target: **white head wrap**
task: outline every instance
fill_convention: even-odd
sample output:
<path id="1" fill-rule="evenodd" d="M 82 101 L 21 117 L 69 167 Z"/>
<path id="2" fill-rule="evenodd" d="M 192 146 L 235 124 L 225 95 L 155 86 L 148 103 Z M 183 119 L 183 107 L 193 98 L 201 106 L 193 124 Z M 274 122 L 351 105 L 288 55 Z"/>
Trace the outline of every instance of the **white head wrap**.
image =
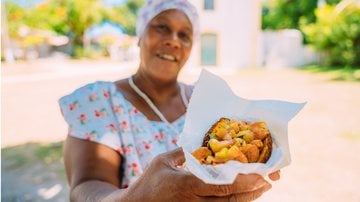
<path id="1" fill-rule="evenodd" d="M 147 0 L 144 5 L 139 11 L 137 16 L 136 29 L 136 33 L 139 38 L 142 36 L 149 22 L 156 16 L 160 13 L 166 10 L 173 9 L 177 9 L 182 11 L 185 13 L 192 24 L 194 40 L 198 39 L 199 31 L 199 18 L 195 7 L 190 3 L 186 0 Z"/>

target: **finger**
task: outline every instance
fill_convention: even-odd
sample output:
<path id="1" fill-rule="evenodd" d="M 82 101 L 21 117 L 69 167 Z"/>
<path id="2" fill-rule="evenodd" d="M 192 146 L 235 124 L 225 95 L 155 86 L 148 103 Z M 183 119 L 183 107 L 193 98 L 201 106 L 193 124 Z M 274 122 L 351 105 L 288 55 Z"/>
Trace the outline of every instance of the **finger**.
<path id="1" fill-rule="evenodd" d="M 269 184 L 267 184 L 259 189 L 255 190 L 255 191 L 239 194 L 234 195 L 230 196 L 229 200 L 227 201 L 232 202 L 243 202 L 252 201 L 260 197 L 262 194 L 270 189 L 271 189 L 271 184 L 267 183 Z"/>
<path id="2" fill-rule="evenodd" d="M 194 178 L 196 179 L 192 179 L 187 181 L 190 185 L 194 187 L 194 192 L 199 196 L 225 196 L 229 195 L 242 193 L 246 192 L 250 192 L 258 189 L 268 184 L 269 184 L 264 178 L 259 175 L 255 174 L 251 174 L 245 175 L 239 174 L 234 183 L 229 185 L 214 185 L 206 184 L 200 180 L 195 177 Z M 190 179 L 193 176 L 189 176 Z"/>
<path id="3" fill-rule="evenodd" d="M 271 180 L 275 181 L 280 179 L 280 170 L 277 171 L 273 173 L 271 173 L 268 175 Z"/>
<path id="4" fill-rule="evenodd" d="M 252 201 L 260 197 L 262 194 L 270 189 L 271 189 L 271 183 L 270 185 L 269 183 L 264 186 L 254 191 L 242 193 L 240 194 L 236 194 L 224 196 L 221 197 L 215 196 L 200 197 L 198 201 L 203 201 L 218 202 L 222 201 L 239 202 L 243 202 Z"/>
<path id="5" fill-rule="evenodd" d="M 238 174 L 237 178 L 235 180 L 234 184 L 238 185 L 237 186 L 237 189 L 242 190 L 242 192 L 248 192 L 256 190 L 268 184 L 268 183 L 261 175 L 255 174 Z"/>
<path id="6" fill-rule="evenodd" d="M 167 162 L 170 166 L 175 167 L 179 165 L 181 165 L 185 162 L 185 158 L 184 153 L 181 147 L 179 148 L 178 148 L 163 154 L 164 157 Z"/>

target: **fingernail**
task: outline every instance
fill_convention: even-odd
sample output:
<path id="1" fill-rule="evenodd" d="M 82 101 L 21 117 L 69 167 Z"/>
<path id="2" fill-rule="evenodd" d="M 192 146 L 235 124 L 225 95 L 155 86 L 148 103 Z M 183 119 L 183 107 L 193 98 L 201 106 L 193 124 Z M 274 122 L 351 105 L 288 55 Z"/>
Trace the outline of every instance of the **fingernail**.
<path id="1" fill-rule="evenodd" d="M 264 191 L 267 191 L 272 188 L 272 185 L 269 183 L 267 183 L 264 187 Z"/>
<path id="2" fill-rule="evenodd" d="M 262 178 L 258 178 L 260 179 L 256 181 L 256 187 L 259 188 L 266 186 L 268 184 L 269 184 L 267 181 Z"/>

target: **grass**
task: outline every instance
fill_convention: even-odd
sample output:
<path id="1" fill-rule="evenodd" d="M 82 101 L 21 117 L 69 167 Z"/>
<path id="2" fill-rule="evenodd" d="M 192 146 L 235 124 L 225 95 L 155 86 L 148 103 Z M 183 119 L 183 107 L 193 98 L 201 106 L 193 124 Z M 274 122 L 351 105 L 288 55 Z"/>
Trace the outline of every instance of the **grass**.
<path id="1" fill-rule="evenodd" d="M 62 142 L 57 142 L 59 143 L 54 143 L 46 145 L 39 145 L 35 150 L 35 156 L 40 160 L 46 164 L 50 164 L 58 161 L 62 162 L 62 157 L 63 151 Z"/>
<path id="2" fill-rule="evenodd" d="M 356 82 L 360 82 L 360 68 L 352 67 L 332 67 L 316 65 L 310 65 L 300 68 L 300 70 L 301 70 L 312 73 L 320 73 L 329 76 L 330 80 L 335 81 L 343 81 Z"/>
<path id="3" fill-rule="evenodd" d="M 9 169 L 14 169 L 28 167 L 40 163 L 46 166 L 57 164 L 61 165 L 59 170 L 62 174 L 63 170 L 62 166 L 63 162 L 62 153 L 63 153 L 62 142 L 55 143 L 47 144 L 29 143 L 25 144 L 1 149 L 2 157 L 2 168 Z"/>

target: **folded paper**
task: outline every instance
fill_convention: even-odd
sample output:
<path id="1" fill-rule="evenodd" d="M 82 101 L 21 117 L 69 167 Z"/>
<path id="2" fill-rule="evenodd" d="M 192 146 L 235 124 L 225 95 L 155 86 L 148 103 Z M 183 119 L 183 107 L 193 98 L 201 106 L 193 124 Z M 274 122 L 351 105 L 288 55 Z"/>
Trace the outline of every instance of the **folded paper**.
<path id="1" fill-rule="evenodd" d="M 256 173 L 264 176 L 270 173 L 280 169 L 290 164 L 291 160 L 289 148 L 287 130 L 289 121 L 304 107 L 305 103 L 297 103 L 275 100 L 248 100 L 235 95 L 227 83 L 221 78 L 203 69 L 196 84 L 187 111 L 184 129 L 179 138 L 179 144 L 184 150 L 186 161 L 186 169 L 205 182 L 209 184 L 231 184 L 239 173 L 243 174 Z M 272 136 L 273 140 L 273 150 L 270 158 L 265 164 L 261 163 L 241 163 L 237 161 L 228 161 L 227 163 L 215 165 L 202 165 L 190 154 L 195 150 L 201 146 L 204 137 L 206 133 L 215 122 L 222 117 L 249 121 L 260 120 L 265 121 Z"/>

